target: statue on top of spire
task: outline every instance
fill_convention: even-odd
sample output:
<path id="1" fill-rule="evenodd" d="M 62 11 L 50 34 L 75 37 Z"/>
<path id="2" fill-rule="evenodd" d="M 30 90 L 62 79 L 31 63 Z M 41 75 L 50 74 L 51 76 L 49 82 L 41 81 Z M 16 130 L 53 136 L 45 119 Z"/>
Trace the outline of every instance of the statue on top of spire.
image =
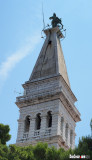
<path id="1" fill-rule="evenodd" d="M 48 19 L 52 20 L 52 22 L 51 23 L 53 28 L 58 26 L 58 24 L 61 24 L 62 25 L 62 29 L 63 29 L 63 25 L 61 19 L 57 17 L 55 13 L 53 13 L 53 16 Z"/>

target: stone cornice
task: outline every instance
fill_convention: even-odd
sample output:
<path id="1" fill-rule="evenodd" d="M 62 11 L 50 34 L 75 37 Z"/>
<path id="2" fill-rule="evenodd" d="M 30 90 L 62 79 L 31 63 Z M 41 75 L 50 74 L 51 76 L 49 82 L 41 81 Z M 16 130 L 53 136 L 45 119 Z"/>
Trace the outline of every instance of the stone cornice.
<path id="1" fill-rule="evenodd" d="M 65 87 L 66 87 L 68 91 L 72 97 L 75 102 L 77 101 L 77 99 L 73 93 L 71 89 L 66 82 L 62 76 L 63 75 L 58 74 L 57 76 L 56 74 L 52 76 L 48 76 L 44 78 L 40 78 L 35 80 L 29 81 L 28 81 L 24 84 L 22 84 L 23 88 L 26 88 L 32 84 L 32 85 L 42 83 L 49 81 L 53 79 L 60 79 Z"/>
<path id="2" fill-rule="evenodd" d="M 74 120 L 76 122 L 80 121 L 81 119 L 80 118 L 80 114 L 74 105 L 69 102 L 69 101 L 65 96 L 63 92 L 62 91 L 62 95 L 61 93 L 60 99 L 64 106 L 67 110 L 71 116 Z"/>
<path id="3" fill-rule="evenodd" d="M 51 93 L 46 95 L 43 95 L 39 96 L 38 94 L 38 97 L 32 98 L 30 96 L 28 97 L 17 97 L 19 98 L 17 102 L 16 103 L 16 104 L 19 108 L 28 106 L 41 103 L 54 100 L 56 99 L 60 99 L 63 104 L 67 110 L 74 120 L 75 121 L 77 122 L 81 120 L 80 118 L 80 114 L 75 106 L 72 104 L 71 103 L 69 100 L 70 99 L 67 99 L 65 95 L 62 91 L 63 90 L 61 90 L 57 92 L 52 94 Z"/>
<path id="4" fill-rule="evenodd" d="M 71 89 L 66 82 L 62 76 L 63 75 L 60 75 L 61 81 L 62 81 L 64 85 L 67 89 L 76 103 L 77 99 Z"/>
<path id="5" fill-rule="evenodd" d="M 40 141 L 41 142 L 47 142 L 45 143 L 52 144 L 56 143 L 61 147 L 62 145 L 65 150 L 69 149 L 69 147 L 65 145 L 65 143 L 63 139 L 62 140 L 62 136 L 58 135 L 55 136 L 45 137 L 45 141 L 44 140 L 44 138 L 37 139 L 30 141 L 32 140 L 28 141 L 30 140 L 23 142 L 22 143 L 20 139 L 20 142 L 16 143 L 16 146 L 26 146 L 31 145 L 29 144 L 35 145 Z"/>
<path id="6" fill-rule="evenodd" d="M 56 93 L 58 94 L 51 94 L 53 95 L 47 94 L 49 95 L 35 97 L 34 100 L 32 97 L 32 100 L 29 96 L 28 98 L 26 97 L 25 97 L 22 96 L 17 98 L 21 99 L 15 102 L 16 104 L 19 108 L 28 106 L 37 104 L 45 102 L 54 100 L 59 98 L 60 96 L 59 97 L 60 93 Z"/>
<path id="7" fill-rule="evenodd" d="M 42 83 L 49 81 L 53 79 L 55 79 L 59 78 L 60 75 L 55 74 L 55 75 L 43 77 L 44 78 L 40 78 L 33 80 L 24 82 L 26 83 L 21 85 L 24 87 L 22 88 L 25 88 L 31 85 L 32 83 L 32 85 Z"/>

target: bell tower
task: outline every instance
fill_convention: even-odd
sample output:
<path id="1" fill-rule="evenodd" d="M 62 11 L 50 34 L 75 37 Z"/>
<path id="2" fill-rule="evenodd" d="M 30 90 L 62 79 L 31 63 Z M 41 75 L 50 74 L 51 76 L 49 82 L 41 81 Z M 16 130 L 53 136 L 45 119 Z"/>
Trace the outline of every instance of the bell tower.
<path id="1" fill-rule="evenodd" d="M 16 98 L 16 105 L 19 107 L 20 111 L 20 116 L 18 122 L 18 132 L 17 137 L 16 144 L 21 146 L 30 144 L 34 145 L 38 142 L 47 142 L 49 146 L 54 146 L 57 148 L 61 147 L 67 150 L 71 147 L 73 149 L 75 146 L 75 135 L 76 137 L 75 130 L 76 122 L 80 121 L 80 114 L 74 104 L 77 100 L 70 87 L 67 71 L 60 41 L 61 38 L 64 38 L 62 31 L 63 31 L 63 26 L 60 19 L 55 15 L 57 14 L 53 14 L 53 16 L 49 18 L 52 19 L 52 28 L 45 29 L 44 32 L 46 36 L 46 38 L 33 70 L 29 80 L 22 85 L 24 89 L 24 95 Z"/>

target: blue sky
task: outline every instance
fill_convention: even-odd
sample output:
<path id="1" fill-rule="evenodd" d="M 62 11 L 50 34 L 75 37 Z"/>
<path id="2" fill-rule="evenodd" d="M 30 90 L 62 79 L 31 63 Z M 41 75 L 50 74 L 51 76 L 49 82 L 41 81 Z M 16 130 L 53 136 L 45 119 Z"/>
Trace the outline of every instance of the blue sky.
<path id="1" fill-rule="evenodd" d="M 17 126 L 18 128 L 17 120 L 19 117 L 19 110 L 15 104 L 16 97 L 20 95 L 16 92 L 24 93 L 21 84 L 25 83 L 29 78 L 33 68 L 42 46 L 44 41 L 41 37 L 41 30 L 43 29 L 42 16 L 42 0 L 37 1 L 29 0 L 0 0 L 0 123 L 7 124 L 9 125 L 11 130 L 10 133 L 12 137 L 8 144 L 15 143 L 17 135 Z M 43 0 L 44 16 L 46 26 L 50 22 L 49 17 L 52 16 L 53 12 L 56 12 L 57 16 L 61 18 L 65 28 L 66 28 L 66 38 L 61 42 L 64 55 L 66 63 L 68 73 L 71 86 L 71 88 L 78 100 L 76 106 L 80 112 L 82 121 L 77 123 L 76 128 L 76 144 L 77 146 L 79 137 L 88 135 L 91 133 L 89 124 L 92 117 L 92 0 L 47 0 Z"/>

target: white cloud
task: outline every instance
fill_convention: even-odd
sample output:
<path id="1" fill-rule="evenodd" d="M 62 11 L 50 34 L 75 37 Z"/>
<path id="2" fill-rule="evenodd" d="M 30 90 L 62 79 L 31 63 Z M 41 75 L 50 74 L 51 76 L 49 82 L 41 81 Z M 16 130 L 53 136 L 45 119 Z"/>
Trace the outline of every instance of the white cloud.
<path id="1" fill-rule="evenodd" d="M 1 63 L 0 68 L 0 80 L 6 80 L 10 72 L 15 67 L 18 62 L 19 62 L 29 54 L 33 51 L 34 48 L 40 40 L 40 36 L 36 34 L 36 35 L 32 37 L 27 40 L 27 44 L 23 47 L 21 48 L 10 56 L 8 57 L 7 58 L 4 62 Z"/>

